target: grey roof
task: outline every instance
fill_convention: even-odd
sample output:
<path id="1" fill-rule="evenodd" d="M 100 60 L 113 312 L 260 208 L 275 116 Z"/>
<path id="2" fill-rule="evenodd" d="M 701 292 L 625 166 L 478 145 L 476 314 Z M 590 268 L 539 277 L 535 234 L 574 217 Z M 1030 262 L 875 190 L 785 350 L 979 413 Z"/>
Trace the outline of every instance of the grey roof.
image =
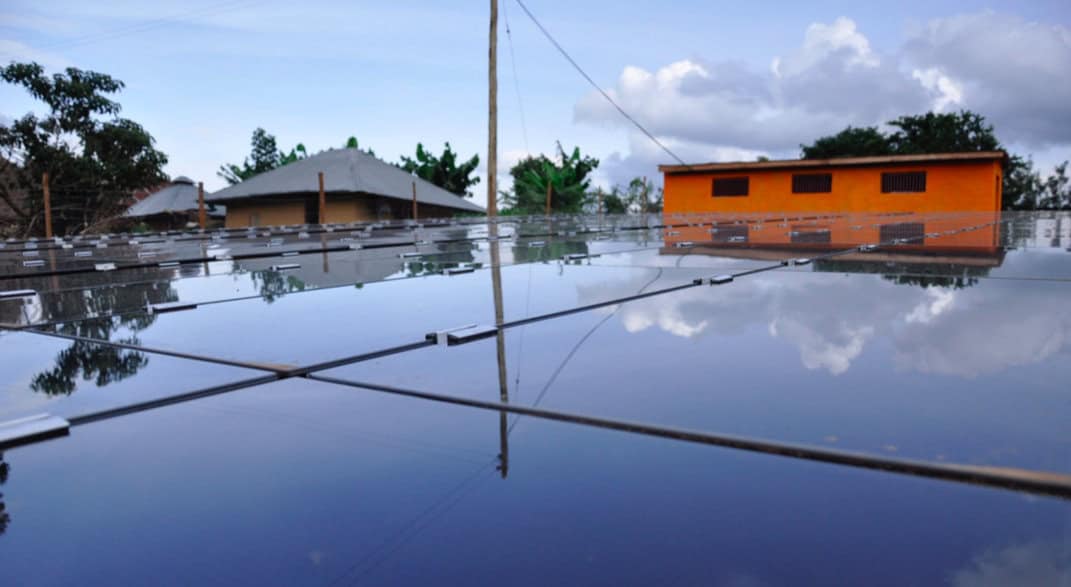
<path id="1" fill-rule="evenodd" d="M 318 191 L 318 172 L 324 172 L 325 193 L 365 193 L 410 201 L 412 197 L 412 183 L 417 182 L 417 202 L 468 211 L 483 213 L 484 209 L 454 194 L 360 150 L 345 148 L 329 150 L 261 174 L 207 196 L 210 201 L 225 201 L 263 196 L 310 193 Z"/>
<path id="2" fill-rule="evenodd" d="M 167 186 L 151 194 L 144 199 L 132 205 L 124 214 L 128 217 L 142 217 L 165 213 L 181 213 L 198 209 L 198 189 L 192 180 L 184 176 L 178 176 Z M 215 206 L 216 210 L 212 211 L 213 216 L 224 212 L 219 206 Z M 206 193 L 206 202 L 209 197 Z"/>

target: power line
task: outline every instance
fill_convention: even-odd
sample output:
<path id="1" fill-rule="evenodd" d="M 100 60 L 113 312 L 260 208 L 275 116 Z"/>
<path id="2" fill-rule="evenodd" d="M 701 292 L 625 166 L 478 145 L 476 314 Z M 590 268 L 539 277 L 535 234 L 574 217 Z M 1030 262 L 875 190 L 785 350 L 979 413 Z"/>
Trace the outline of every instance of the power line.
<path id="1" fill-rule="evenodd" d="M 599 86 L 569 54 L 537 19 L 527 7 L 522 0 L 516 0 L 521 8 L 544 35 L 565 58 L 619 113 L 636 127 L 654 143 L 684 167 L 689 165 L 678 156 L 628 113 L 605 91 Z"/>
<path id="2" fill-rule="evenodd" d="M 515 90 L 518 102 L 523 139 L 526 153 L 530 152 L 526 124 L 526 120 L 517 72 L 515 55 L 508 15 L 508 0 L 503 3 L 503 11 L 510 54 L 511 65 Z"/>
<path id="3" fill-rule="evenodd" d="M 95 33 L 76 38 L 39 46 L 38 49 L 66 49 L 96 42 L 110 40 L 124 36 L 143 32 L 166 25 L 180 23 L 194 18 L 212 16 L 237 9 L 250 7 L 265 0 L 230 0 L 197 10 L 149 20 L 123 28 Z"/>

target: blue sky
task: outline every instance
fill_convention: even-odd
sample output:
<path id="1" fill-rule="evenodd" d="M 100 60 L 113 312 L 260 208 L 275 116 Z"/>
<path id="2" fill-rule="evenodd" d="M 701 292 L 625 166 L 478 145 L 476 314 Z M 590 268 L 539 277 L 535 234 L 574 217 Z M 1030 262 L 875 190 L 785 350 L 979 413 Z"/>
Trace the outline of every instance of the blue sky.
<path id="1" fill-rule="evenodd" d="M 528 5 L 592 76 L 688 161 L 797 155 L 797 144 L 850 124 L 877 124 L 897 114 L 968 107 L 988 115 L 1006 145 L 1046 167 L 1071 156 L 1071 7 L 1065 2 L 813 2 L 809 3 L 685 1 L 658 3 L 527 1 Z M 210 190 L 224 186 L 214 172 L 222 162 L 239 162 L 248 152 L 250 131 L 263 125 L 286 149 L 301 141 L 312 151 L 342 144 L 350 134 L 388 161 L 412 152 L 417 140 L 436 147 L 449 140 L 461 153 L 486 155 L 486 100 L 487 2 L 285 2 L 281 0 L 101 2 L 8 0 L 0 9 L 0 61 L 37 60 L 51 69 L 73 66 L 110 73 L 128 84 L 119 98 L 125 116 L 144 124 L 171 159 L 166 171 L 202 179 Z M 513 0 L 503 0 L 500 16 L 500 171 L 526 152 L 551 152 L 557 139 L 603 159 L 597 181 L 604 185 L 636 175 L 657 176 L 656 164 L 670 161 L 611 111 L 540 35 Z M 0 86 L 0 114 L 6 121 L 36 107 L 20 90 Z M 508 15 L 517 70 L 516 86 L 505 29 Z M 522 128 L 519 104 L 523 104 L 527 132 Z"/>

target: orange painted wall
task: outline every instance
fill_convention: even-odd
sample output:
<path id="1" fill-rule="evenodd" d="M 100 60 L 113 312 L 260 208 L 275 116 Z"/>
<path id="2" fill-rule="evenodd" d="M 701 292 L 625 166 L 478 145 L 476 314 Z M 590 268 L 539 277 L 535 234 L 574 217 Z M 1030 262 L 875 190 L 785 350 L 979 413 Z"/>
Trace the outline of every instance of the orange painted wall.
<path id="1" fill-rule="evenodd" d="M 1002 171 L 999 161 L 973 161 L 905 166 L 885 166 L 808 169 L 752 170 L 740 172 L 665 173 L 664 178 L 664 204 L 666 213 L 732 212 L 737 213 L 792 212 L 955 212 L 966 211 L 991 212 L 1000 210 L 1000 187 Z M 881 193 L 881 173 L 890 172 L 927 171 L 926 193 Z M 814 173 L 831 172 L 833 176 L 832 193 L 796 194 L 792 192 L 792 176 L 796 173 Z M 740 197 L 712 197 L 712 180 L 716 177 L 736 177 L 749 176 L 749 195 Z"/>

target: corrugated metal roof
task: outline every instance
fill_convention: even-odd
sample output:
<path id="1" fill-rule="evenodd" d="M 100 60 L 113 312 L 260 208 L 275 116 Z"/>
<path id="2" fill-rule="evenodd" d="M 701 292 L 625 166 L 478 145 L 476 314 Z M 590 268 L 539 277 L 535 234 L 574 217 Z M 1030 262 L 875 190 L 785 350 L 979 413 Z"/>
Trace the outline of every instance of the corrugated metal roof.
<path id="1" fill-rule="evenodd" d="M 151 194 L 144 199 L 134 204 L 126 211 L 125 216 L 130 217 L 142 217 L 165 213 L 180 213 L 198 209 L 198 189 L 192 180 L 184 176 L 178 176 L 167 186 Z M 217 205 L 214 210 L 209 211 L 213 215 L 218 215 L 223 213 L 222 207 Z"/>
<path id="2" fill-rule="evenodd" d="M 800 159 L 740 162 L 703 163 L 688 165 L 660 165 L 658 170 L 664 173 L 685 173 L 723 171 L 743 171 L 800 168 L 846 167 L 876 165 L 897 165 L 1004 159 L 1008 155 L 1003 151 L 979 151 L 973 152 L 946 153 L 860 157 L 849 157 L 826 159 Z"/>
<path id="3" fill-rule="evenodd" d="M 325 192 L 332 194 L 343 193 L 364 193 L 412 201 L 412 183 L 417 182 L 417 201 L 422 204 L 434 205 L 481 213 L 485 212 L 484 208 L 405 171 L 357 149 L 334 149 L 317 154 L 310 157 L 261 174 L 207 196 L 210 201 L 229 201 L 264 196 L 314 193 L 318 191 L 317 172 L 324 172 Z"/>

